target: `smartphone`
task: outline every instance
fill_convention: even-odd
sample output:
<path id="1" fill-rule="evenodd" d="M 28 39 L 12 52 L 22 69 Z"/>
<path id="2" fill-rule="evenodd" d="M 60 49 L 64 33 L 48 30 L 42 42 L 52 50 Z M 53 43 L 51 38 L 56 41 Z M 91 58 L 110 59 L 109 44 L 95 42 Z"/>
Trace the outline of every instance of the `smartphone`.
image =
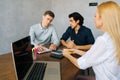
<path id="1" fill-rule="evenodd" d="M 55 50 L 51 52 L 53 53 L 52 54 L 62 55 L 62 50 Z"/>
<path id="2" fill-rule="evenodd" d="M 62 55 L 62 50 L 56 50 L 51 52 L 53 53 L 49 56 L 56 58 L 61 59 L 65 56 Z"/>

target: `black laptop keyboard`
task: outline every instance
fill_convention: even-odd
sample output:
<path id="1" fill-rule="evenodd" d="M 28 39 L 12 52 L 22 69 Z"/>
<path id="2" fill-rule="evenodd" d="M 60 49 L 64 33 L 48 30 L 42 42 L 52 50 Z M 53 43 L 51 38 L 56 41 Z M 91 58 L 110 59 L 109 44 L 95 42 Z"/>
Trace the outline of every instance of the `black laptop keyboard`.
<path id="1" fill-rule="evenodd" d="M 32 69 L 26 80 L 43 80 L 44 75 L 47 64 L 48 63 L 35 63 L 35 64 Z"/>

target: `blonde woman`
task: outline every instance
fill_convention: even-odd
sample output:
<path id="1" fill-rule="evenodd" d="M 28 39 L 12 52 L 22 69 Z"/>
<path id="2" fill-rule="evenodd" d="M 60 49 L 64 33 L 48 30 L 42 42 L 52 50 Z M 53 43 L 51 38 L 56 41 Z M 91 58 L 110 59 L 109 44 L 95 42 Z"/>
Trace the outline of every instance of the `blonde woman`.
<path id="1" fill-rule="evenodd" d="M 95 24 L 97 28 L 101 30 L 104 34 L 96 39 L 95 43 L 94 44 L 91 48 L 91 49 L 86 52 L 78 50 L 72 49 L 64 49 L 63 51 L 63 55 L 67 58 L 76 66 L 81 69 L 85 69 L 92 66 L 95 73 L 95 76 L 96 80 L 120 80 L 120 9 L 118 4 L 112 1 L 108 1 L 100 4 L 97 8 L 97 10 L 95 16 Z M 80 55 L 83 56 L 77 59 L 70 54 L 75 54 L 75 53 Z"/>

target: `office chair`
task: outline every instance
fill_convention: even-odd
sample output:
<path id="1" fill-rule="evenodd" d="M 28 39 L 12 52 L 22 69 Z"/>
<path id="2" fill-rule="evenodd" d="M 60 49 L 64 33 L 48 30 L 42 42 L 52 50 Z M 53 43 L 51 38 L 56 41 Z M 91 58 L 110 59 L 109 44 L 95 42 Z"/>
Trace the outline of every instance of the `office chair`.
<path id="1" fill-rule="evenodd" d="M 85 70 L 79 70 L 77 74 L 75 76 L 75 80 L 95 80 L 95 75 L 93 70 L 91 66 L 90 68 L 88 68 Z"/>

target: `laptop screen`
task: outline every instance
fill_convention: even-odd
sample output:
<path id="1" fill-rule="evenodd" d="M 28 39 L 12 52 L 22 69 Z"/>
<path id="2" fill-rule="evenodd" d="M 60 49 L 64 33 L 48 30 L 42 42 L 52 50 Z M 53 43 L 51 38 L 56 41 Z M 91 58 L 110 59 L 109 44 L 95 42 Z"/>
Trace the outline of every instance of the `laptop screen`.
<path id="1" fill-rule="evenodd" d="M 28 36 L 24 38 L 19 40 L 12 43 L 12 46 L 14 58 L 15 65 L 18 78 L 18 80 L 24 79 L 23 78 L 26 74 L 31 66 L 33 62 L 32 53 L 32 48 L 30 42 L 30 36 Z"/>

